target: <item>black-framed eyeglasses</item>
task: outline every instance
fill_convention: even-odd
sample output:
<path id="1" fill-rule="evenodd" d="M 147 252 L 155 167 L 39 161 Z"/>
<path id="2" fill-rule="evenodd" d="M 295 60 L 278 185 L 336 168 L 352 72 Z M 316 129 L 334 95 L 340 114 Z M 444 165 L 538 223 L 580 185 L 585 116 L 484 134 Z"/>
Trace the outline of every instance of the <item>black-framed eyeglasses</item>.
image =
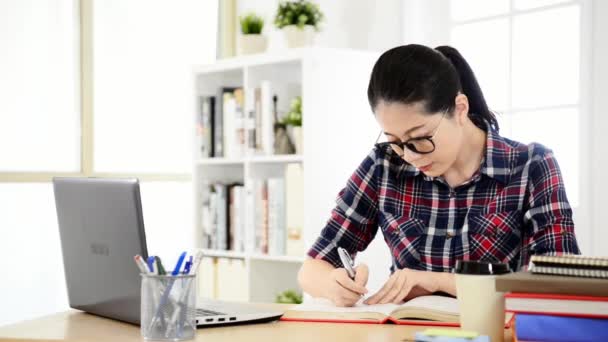
<path id="1" fill-rule="evenodd" d="M 428 136 L 419 137 L 408 139 L 406 142 L 396 141 L 377 143 L 383 132 L 382 130 L 379 134 L 375 144 L 377 147 L 381 147 L 389 145 L 400 157 L 403 157 L 406 148 L 411 151 L 418 154 L 428 154 L 433 153 L 436 147 L 433 139 L 437 134 L 439 130 L 441 123 L 447 112 L 448 111 L 444 111 L 440 120 L 433 134 Z"/>

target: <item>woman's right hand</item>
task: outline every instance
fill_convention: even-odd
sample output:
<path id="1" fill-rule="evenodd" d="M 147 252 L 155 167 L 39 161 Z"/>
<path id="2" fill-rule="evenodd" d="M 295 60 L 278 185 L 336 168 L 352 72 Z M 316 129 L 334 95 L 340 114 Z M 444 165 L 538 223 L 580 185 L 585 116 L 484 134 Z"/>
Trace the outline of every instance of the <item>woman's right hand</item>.
<path id="1" fill-rule="evenodd" d="M 363 264 L 359 264 L 355 269 L 356 273 L 354 280 L 350 278 L 344 268 L 336 268 L 330 272 L 330 281 L 328 286 L 327 297 L 329 299 L 337 306 L 343 307 L 348 306 L 352 306 L 362 298 L 368 291 L 365 286 L 367 284 L 369 272 L 367 265 Z"/>

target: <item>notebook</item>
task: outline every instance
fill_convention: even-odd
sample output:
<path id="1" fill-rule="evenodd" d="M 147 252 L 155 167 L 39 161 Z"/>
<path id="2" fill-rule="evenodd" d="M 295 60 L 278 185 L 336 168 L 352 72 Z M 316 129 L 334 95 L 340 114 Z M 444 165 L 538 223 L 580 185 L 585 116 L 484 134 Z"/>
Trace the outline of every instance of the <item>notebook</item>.
<path id="1" fill-rule="evenodd" d="M 315 298 L 286 311 L 280 320 L 284 321 L 331 322 L 348 323 L 362 323 L 381 324 L 389 322 L 396 324 L 403 325 L 448 326 L 459 327 L 459 312 L 457 299 L 450 297 L 431 295 L 417 297 L 402 304 L 381 304 L 369 305 L 363 304 L 363 299 L 351 307 L 337 307 L 327 299 Z M 505 322 L 510 322 L 513 314 L 509 314 Z"/>
<path id="2" fill-rule="evenodd" d="M 608 279 L 603 279 L 585 278 L 566 276 L 537 274 L 533 274 L 529 272 L 518 272 L 504 275 L 502 275 L 496 278 L 496 290 L 502 292 L 538 293 L 576 295 L 599 296 L 608 296 Z"/>
<path id="3" fill-rule="evenodd" d="M 576 255 L 550 256 L 543 256 L 535 255 L 531 257 L 531 263 L 529 271 L 535 274 L 548 274 L 592 278 L 608 279 L 608 257 L 591 257 Z"/>

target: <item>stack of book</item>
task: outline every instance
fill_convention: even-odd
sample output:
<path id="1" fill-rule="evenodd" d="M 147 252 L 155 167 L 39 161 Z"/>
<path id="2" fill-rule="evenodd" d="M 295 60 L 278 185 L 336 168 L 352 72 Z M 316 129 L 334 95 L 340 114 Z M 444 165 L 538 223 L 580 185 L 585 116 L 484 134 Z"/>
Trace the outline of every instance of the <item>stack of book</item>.
<path id="1" fill-rule="evenodd" d="M 496 283 L 496 290 L 507 293 L 505 297 L 506 311 L 515 314 L 515 337 L 517 341 L 608 341 L 608 258 L 575 256 L 567 256 L 532 256 L 529 272 L 520 272 L 498 277 Z"/>

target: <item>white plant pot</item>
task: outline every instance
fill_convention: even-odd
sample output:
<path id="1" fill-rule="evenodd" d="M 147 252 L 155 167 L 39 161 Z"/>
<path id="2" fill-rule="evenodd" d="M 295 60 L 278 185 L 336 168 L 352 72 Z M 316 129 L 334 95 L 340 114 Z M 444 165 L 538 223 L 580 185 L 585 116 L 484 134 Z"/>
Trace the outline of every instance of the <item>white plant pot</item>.
<path id="1" fill-rule="evenodd" d="M 264 35 L 258 34 L 246 34 L 239 36 L 239 54 L 243 55 L 250 54 L 254 54 L 261 53 L 265 52 L 267 45 L 267 39 Z"/>
<path id="2" fill-rule="evenodd" d="M 290 25 L 283 27 L 283 28 L 288 48 L 296 48 L 301 47 L 312 46 L 314 42 L 315 35 L 315 31 L 314 26 L 310 25 L 306 25 L 301 29 L 294 25 Z"/>
<path id="3" fill-rule="evenodd" d="M 303 131 L 301 126 L 293 126 L 292 129 L 292 136 L 294 141 L 295 149 L 295 153 L 298 154 L 303 154 Z"/>

